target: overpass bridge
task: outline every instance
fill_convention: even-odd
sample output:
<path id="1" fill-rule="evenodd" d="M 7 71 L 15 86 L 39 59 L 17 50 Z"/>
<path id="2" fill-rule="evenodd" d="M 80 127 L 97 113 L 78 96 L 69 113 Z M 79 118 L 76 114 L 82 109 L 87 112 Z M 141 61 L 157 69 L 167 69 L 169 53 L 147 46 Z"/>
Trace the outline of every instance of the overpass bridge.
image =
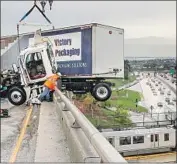
<path id="1" fill-rule="evenodd" d="M 92 163 L 90 162 L 99 163 L 106 163 L 115 162 L 128 163 L 107 140 L 92 124 L 73 103 L 71 99 L 71 95 L 69 92 L 63 93 L 56 88 L 54 95 L 54 102 L 42 102 L 41 106 L 33 104 L 30 108 L 26 110 L 25 119 L 24 119 L 21 127 L 20 132 L 14 140 L 15 141 L 9 152 L 8 158 L 5 158 L 4 150 L 2 150 L 2 162 L 71 162 Z M 31 139 L 27 139 L 28 134 L 30 133 Z M 5 140 L 2 132 L 1 137 Z M 31 141 L 36 137 L 35 141 Z M 32 158 L 28 158 L 31 154 Z M 1 127 L 4 128 L 2 123 Z"/>

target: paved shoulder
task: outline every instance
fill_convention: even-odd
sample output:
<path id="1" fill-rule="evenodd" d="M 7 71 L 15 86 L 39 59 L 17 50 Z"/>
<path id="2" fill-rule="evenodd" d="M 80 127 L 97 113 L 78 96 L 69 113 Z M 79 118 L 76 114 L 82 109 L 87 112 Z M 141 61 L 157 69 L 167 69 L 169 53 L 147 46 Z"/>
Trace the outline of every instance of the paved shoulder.
<path id="1" fill-rule="evenodd" d="M 15 106 L 9 109 L 9 115 L 12 117 L 6 118 L 2 118 L 1 121 L 1 162 L 8 162 L 13 149 L 15 145 L 16 140 L 19 134 L 20 129 L 22 121 L 25 116 L 27 107 L 26 108 L 23 104 L 22 106 Z M 2 108 L 6 106 L 4 104 L 0 104 L 3 106 L 1 106 Z"/>
<path id="2" fill-rule="evenodd" d="M 47 102 L 43 102 L 41 106 L 41 110 L 39 120 L 38 134 L 36 147 L 35 160 L 34 162 L 70 162 L 69 151 L 68 147 L 67 149 L 67 144 L 65 136 L 57 116 L 55 105 L 52 103 Z"/>

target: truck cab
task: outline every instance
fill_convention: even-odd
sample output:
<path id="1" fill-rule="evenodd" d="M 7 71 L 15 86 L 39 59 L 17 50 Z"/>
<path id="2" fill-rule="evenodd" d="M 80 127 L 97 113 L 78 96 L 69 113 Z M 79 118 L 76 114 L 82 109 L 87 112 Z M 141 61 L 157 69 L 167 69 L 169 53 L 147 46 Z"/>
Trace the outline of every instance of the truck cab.
<path id="1" fill-rule="evenodd" d="M 43 84 L 46 79 L 54 73 L 56 73 L 55 60 L 53 56 L 53 53 L 52 46 L 48 40 L 41 37 L 37 42 L 34 42 L 34 44 L 25 49 L 21 51 L 18 59 L 18 63 L 19 69 L 16 64 L 12 65 L 14 73 L 19 75 L 20 79 L 16 82 L 7 87 L 9 88 L 8 89 L 7 96 L 10 102 L 14 105 L 20 105 L 24 103 L 25 103 L 27 99 L 28 101 L 34 97 L 33 92 L 33 91 L 37 91 L 35 93 L 35 97 L 41 93 L 43 88 Z M 15 77 L 14 75 L 11 79 L 12 79 L 16 78 Z M 15 80 L 10 80 L 13 81 Z"/>
<path id="2" fill-rule="evenodd" d="M 19 64 L 23 79 L 24 85 L 36 84 L 40 84 L 40 83 L 45 81 L 48 76 L 52 75 L 53 71 L 54 64 L 54 60 L 52 58 L 53 52 L 50 44 L 49 44 L 45 42 L 37 45 L 35 45 L 24 50 L 20 53 Z"/>

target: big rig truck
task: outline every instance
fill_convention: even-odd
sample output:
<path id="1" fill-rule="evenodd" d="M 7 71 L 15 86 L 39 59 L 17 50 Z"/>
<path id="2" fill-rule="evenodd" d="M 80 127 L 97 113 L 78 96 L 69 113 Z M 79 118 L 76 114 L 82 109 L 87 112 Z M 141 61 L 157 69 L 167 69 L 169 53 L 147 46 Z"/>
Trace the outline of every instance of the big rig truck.
<path id="1" fill-rule="evenodd" d="M 16 86 L 13 85 L 9 88 L 8 97 L 11 103 L 15 105 L 22 105 L 26 100 L 26 94 L 22 87 L 29 86 L 34 89 L 34 85 L 41 86 L 49 75 L 57 71 L 61 72 L 61 90 L 67 90 L 79 94 L 84 94 L 90 92 L 95 99 L 99 101 L 105 101 L 109 99 L 111 95 L 111 87 L 112 83 L 108 82 L 107 79 L 124 78 L 124 30 L 119 28 L 93 23 L 89 24 L 64 28 L 50 30 L 41 32 L 42 37 L 46 37 L 50 40 L 50 44 L 45 42 L 38 44 L 34 44 L 34 34 L 26 34 L 28 39 L 28 48 L 21 47 L 22 50 L 19 56 L 18 64 L 20 68 L 20 73 L 22 77 L 20 85 Z"/>

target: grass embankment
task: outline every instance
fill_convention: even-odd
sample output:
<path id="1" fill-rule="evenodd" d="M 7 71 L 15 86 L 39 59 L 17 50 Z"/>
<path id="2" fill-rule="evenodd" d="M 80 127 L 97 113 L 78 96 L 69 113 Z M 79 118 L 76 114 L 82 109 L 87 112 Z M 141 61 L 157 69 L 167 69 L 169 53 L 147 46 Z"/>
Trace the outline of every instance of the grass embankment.
<path id="1" fill-rule="evenodd" d="M 136 112 L 147 112 L 147 109 L 141 106 L 137 106 L 136 108 L 136 98 L 139 101 L 141 101 L 142 95 L 138 92 L 130 90 L 122 90 L 118 91 L 113 91 L 112 94 L 111 98 L 102 104 L 104 104 L 104 106 L 113 107 L 115 107 L 122 108 L 126 110 L 130 110 Z"/>
<path id="2" fill-rule="evenodd" d="M 130 75 L 128 80 L 126 79 L 115 79 L 107 80 L 113 83 L 115 83 L 115 87 L 117 88 L 125 85 L 129 83 L 131 83 L 136 80 L 136 76 L 133 74 L 134 75 Z"/>
<path id="3" fill-rule="evenodd" d="M 129 118 L 128 112 L 124 110 L 118 111 L 112 111 L 102 108 L 101 111 L 102 111 L 102 115 L 93 115 L 93 117 L 88 113 L 85 114 L 86 116 L 94 126 L 98 128 L 99 127 L 105 128 L 122 127 L 131 126 L 131 122 L 132 123 L 130 119 Z"/>
<path id="4" fill-rule="evenodd" d="M 122 90 L 120 91 L 113 91 L 112 94 L 111 98 L 107 101 L 103 102 L 96 102 L 93 98 L 93 97 L 88 94 L 84 97 L 78 99 L 75 103 L 85 115 L 92 123 L 94 125 L 97 127 L 101 126 L 102 127 L 106 128 L 117 127 L 130 126 L 132 122 L 131 122 L 130 118 L 129 113 L 130 110 L 136 112 L 145 112 L 148 110 L 144 108 L 140 106 L 139 105 L 136 109 L 136 99 L 141 100 L 141 97 L 139 93 L 134 91 L 128 90 Z M 113 111 L 106 109 L 106 107 L 113 107 L 117 108 L 117 111 Z"/>
<path id="5" fill-rule="evenodd" d="M 104 102 L 96 102 L 90 94 L 80 96 L 76 98 L 75 104 L 85 115 L 92 123 L 94 125 L 97 127 L 101 126 L 102 127 L 107 128 L 118 127 L 122 127 L 131 126 L 132 123 L 130 119 L 129 112 L 130 110 L 136 112 L 145 112 L 148 110 L 143 107 L 140 106 L 136 107 L 136 99 L 141 100 L 142 96 L 140 93 L 134 91 L 128 90 L 122 90 L 118 91 L 113 91 L 110 99 Z M 134 75 L 130 75 L 128 80 L 118 79 L 113 79 L 109 80 L 110 82 L 115 83 L 115 87 L 117 88 L 123 86 L 136 80 L 136 76 L 133 74 Z M 108 109 L 105 109 L 108 107 L 113 107 L 117 109 L 116 111 L 112 111 Z"/>

